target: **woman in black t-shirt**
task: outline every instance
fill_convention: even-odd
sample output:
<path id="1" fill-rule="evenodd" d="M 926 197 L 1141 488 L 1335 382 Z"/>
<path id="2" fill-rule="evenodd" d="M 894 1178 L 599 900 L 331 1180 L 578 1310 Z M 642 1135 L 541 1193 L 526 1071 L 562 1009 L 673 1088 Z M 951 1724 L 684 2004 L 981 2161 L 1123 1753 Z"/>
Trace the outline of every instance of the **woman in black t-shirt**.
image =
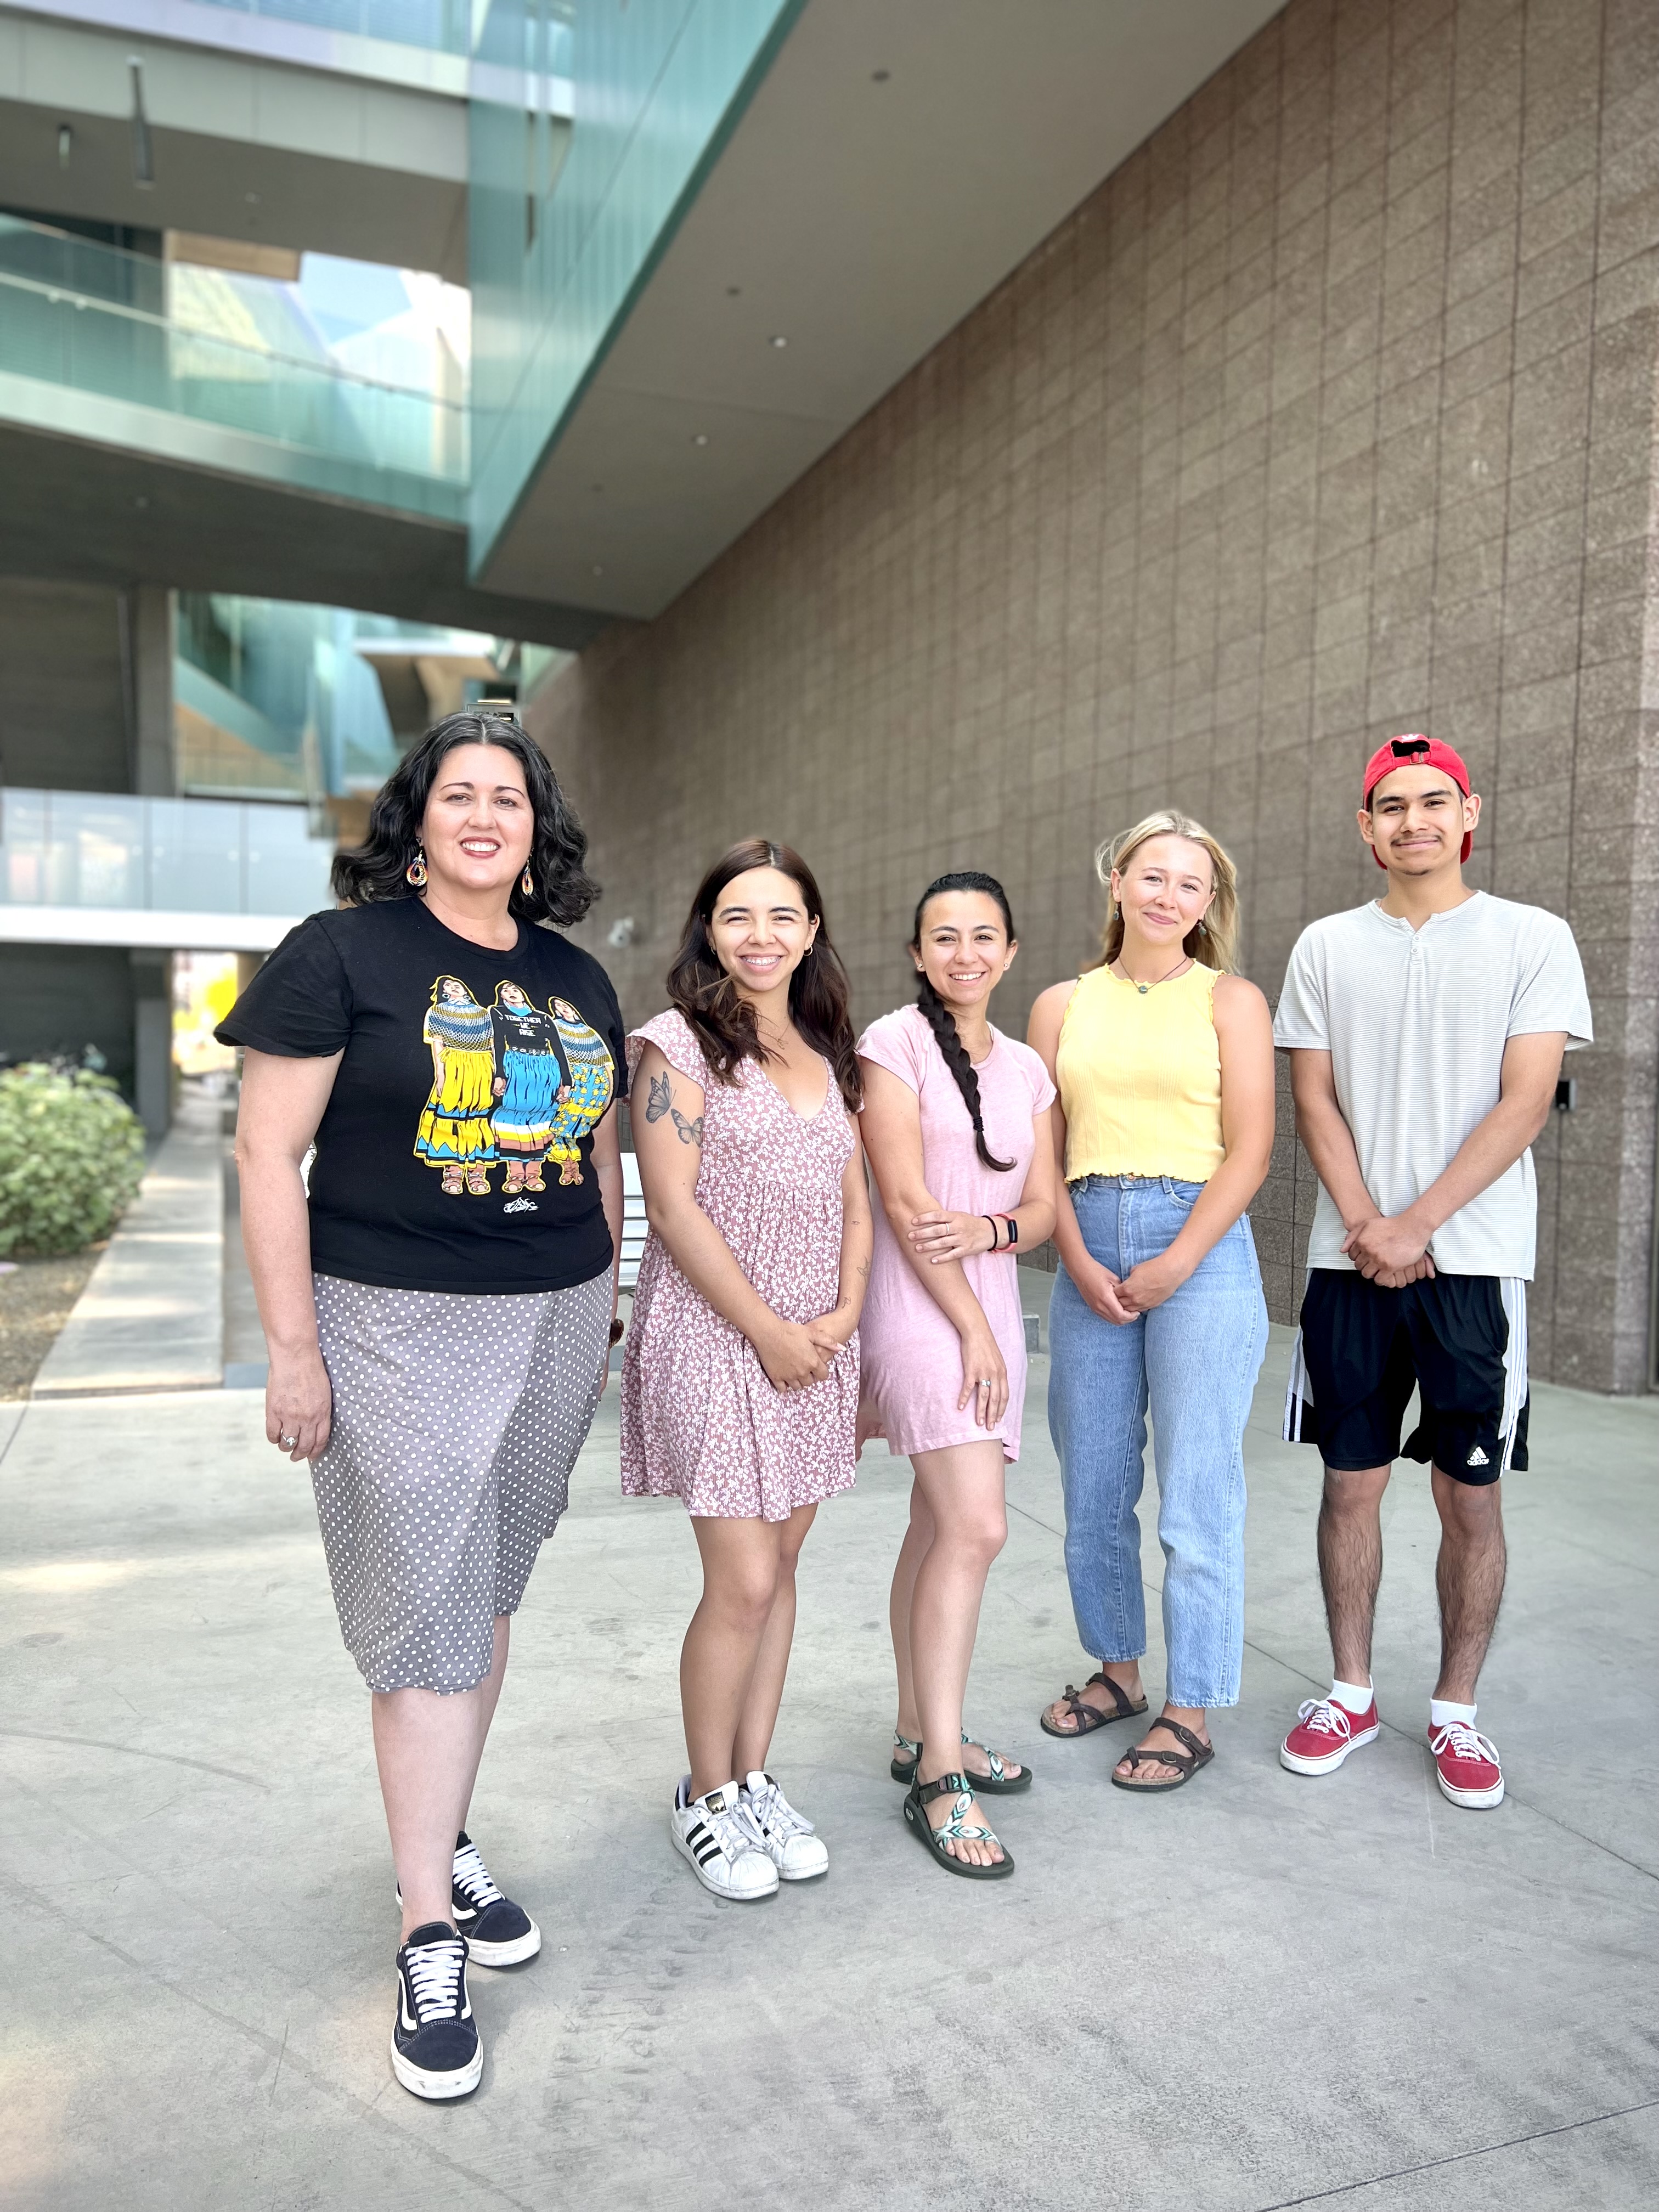
<path id="1" fill-rule="evenodd" d="M 342 1635 L 372 1691 L 375 1748 L 404 1912 L 391 2061 L 399 2082 L 422 2098 L 454 2098 L 477 2086 L 483 2057 L 466 1993 L 466 1964 L 515 1965 L 540 1948 L 535 1922 L 495 1887 L 464 1823 L 507 1660 L 509 1627 L 540 1547 L 565 1508 L 569 1473 L 602 1391 L 614 1315 L 623 1195 L 614 1105 L 624 1077 L 621 1014 L 605 970 L 548 926 L 580 919 L 597 893 L 583 869 L 586 842 L 544 758 L 508 718 L 463 713 L 431 730 L 375 799 L 365 846 L 334 864 L 340 910 L 313 916 L 288 935 L 217 1032 L 246 1051 L 237 1139 L 244 1238 L 270 1354 L 266 1434 L 294 1460 L 309 1460 Z"/>

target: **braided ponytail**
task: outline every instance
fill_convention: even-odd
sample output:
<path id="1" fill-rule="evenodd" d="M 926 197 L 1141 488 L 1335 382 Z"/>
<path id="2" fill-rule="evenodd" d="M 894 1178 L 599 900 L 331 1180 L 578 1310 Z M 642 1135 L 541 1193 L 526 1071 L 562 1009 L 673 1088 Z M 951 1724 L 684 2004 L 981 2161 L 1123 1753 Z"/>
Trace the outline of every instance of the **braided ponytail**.
<path id="1" fill-rule="evenodd" d="M 987 1167 L 996 1172 L 1008 1172 L 1014 1164 L 999 1161 L 990 1153 L 985 1134 L 978 1078 L 967 1050 L 961 1042 L 955 1018 L 923 970 L 919 972 L 917 1005 L 931 1026 L 941 1054 L 966 1104 L 972 1123 L 977 1156 Z M 953 890 L 975 891 L 991 897 L 1000 906 L 1011 943 L 1014 935 L 1011 908 L 1005 891 L 995 879 L 979 871 L 957 871 L 940 878 L 927 888 L 918 904 L 913 934 L 912 951 L 919 951 L 923 913 L 930 898 Z"/>

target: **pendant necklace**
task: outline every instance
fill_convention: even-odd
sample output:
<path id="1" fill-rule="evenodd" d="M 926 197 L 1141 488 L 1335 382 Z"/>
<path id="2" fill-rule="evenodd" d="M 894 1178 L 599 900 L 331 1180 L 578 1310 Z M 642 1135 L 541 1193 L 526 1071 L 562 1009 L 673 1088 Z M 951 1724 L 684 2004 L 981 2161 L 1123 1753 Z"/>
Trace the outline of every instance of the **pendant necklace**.
<path id="1" fill-rule="evenodd" d="M 1146 996 L 1150 989 L 1172 978 L 1191 965 L 1191 958 L 1189 955 L 1165 976 L 1155 980 L 1155 985 L 1136 981 L 1125 974 L 1120 978 L 1127 982 L 1133 982 L 1139 995 Z"/>

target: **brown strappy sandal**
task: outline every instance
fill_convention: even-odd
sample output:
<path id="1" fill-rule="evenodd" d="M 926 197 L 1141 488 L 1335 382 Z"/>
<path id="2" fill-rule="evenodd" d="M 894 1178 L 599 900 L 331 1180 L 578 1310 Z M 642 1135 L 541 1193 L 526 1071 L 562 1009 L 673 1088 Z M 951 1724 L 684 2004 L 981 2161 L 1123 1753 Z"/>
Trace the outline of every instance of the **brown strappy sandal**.
<path id="1" fill-rule="evenodd" d="M 1121 1757 L 1130 1768 L 1130 1778 L 1120 1776 L 1115 1768 L 1110 1777 L 1114 1785 L 1135 1794 L 1156 1794 L 1179 1789 L 1191 1780 L 1197 1771 L 1214 1759 L 1213 1746 L 1204 1741 L 1184 1725 L 1162 1717 L 1152 1727 L 1166 1730 L 1188 1747 L 1188 1753 L 1133 1747 Z M 1177 1778 L 1140 1783 L 1130 1778 L 1141 1765 L 1174 1766 L 1180 1770 Z"/>
<path id="2" fill-rule="evenodd" d="M 1038 1722 L 1044 1733 L 1060 1740 L 1079 1740 L 1103 1727 L 1146 1713 L 1149 1705 L 1144 1696 L 1138 1704 L 1132 1701 L 1120 1685 L 1102 1671 L 1090 1677 L 1084 1688 L 1097 1684 L 1106 1686 L 1113 1696 L 1116 1710 L 1106 1713 L 1084 1702 L 1079 1691 L 1068 1683 L 1062 1698 L 1054 1702 L 1065 1705 L 1076 1721 L 1076 1727 L 1063 1729 L 1052 1724 L 1046 1707 Z"/>

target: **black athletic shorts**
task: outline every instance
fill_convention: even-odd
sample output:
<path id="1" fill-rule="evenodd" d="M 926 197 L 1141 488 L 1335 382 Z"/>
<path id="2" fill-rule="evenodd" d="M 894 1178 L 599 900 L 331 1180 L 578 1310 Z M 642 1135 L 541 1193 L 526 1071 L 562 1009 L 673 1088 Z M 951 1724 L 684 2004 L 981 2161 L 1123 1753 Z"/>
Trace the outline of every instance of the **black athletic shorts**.
<path id="1" fill-rule="evenodd" d="M 1286 1400 L 1285 1439 L 1317 1443 L 1325 1465 L 1340 1471 L 1387 1465 L 1401 1454 L 1403 1419 L 1415 1388 L 1420 1393 L 1419 1422 L 1403 1446 L 1405 1456 L 1432 1464 L 1456 1480 L 1478 1486 L 1527 1467 L 1528 1387 L 1525 1285 L 1516 1279 L 1440 1274 L 1395 1290 L 1381 1287 L 1353 1271 L 1315 1267 L 1309 1273 Z"/>

